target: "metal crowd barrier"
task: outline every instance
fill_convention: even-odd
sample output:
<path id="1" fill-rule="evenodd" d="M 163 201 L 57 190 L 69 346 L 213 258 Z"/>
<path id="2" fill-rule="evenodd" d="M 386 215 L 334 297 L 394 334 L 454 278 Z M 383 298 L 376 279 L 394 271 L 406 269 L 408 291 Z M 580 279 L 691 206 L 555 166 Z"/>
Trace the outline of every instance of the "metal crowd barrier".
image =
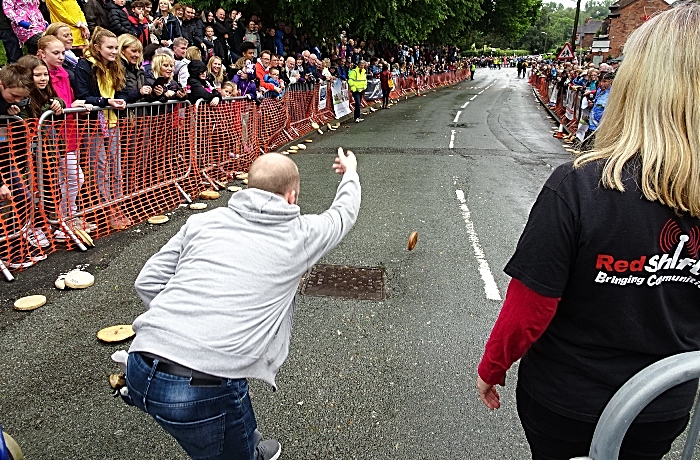
<path id="1" fill-rule="evenodd" d="M 193 118 L 187 101 L 128 104 L 125 110 L 95 107 L 89 112 L 81 108 L 65 109 L 63 115 L 56 115 L 50 110 L 41 115 L 37 126 L 38 148 L 35 156 L 39 202 L 46 214 L 47 223 L 58 227 L 72 243 L 82 250 L 87 250 L 68 224 L 72 219 L 95 220 L 97 237 L 111 233 L 110 213 L 118 206 L 126 227 L 144 220 L 152 213 L 170 209 L 183 199 L 190 202 L 191 198 L 182 185 L 189 179 L 193 166 L 189 153 Z M 66 196 L 73 193 L 75 201 L 75 209 L 67 209 Z M 70 159 L 66 153 L 72 144 L 76 146 L 75 157 Z M 70 183 L 78 184 L 78 191 L 69 192 Z"/>
<path id="2" fill-rule="evenodd" d="M 636 374 L 620 388 L 606 406 L 596 426 L 588 457 L 579 457 L 573 460 L 617 460 L 623 439 L 630 425 L 643 409 L 657 397 L 666 391 L 678 385 L 700 377 L 700 351 L 682 353 L 666 358 L 651 365 Z M 691 460 L 700 430 L 700 399 L 695 405 L 689 426 L 681 460 Z"/>

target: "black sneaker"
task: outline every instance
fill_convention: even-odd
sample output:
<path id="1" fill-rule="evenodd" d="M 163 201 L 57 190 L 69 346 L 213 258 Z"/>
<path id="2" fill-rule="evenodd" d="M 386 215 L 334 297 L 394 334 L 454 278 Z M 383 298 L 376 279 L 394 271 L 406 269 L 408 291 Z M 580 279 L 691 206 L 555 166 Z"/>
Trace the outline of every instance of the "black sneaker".
<path id="1" fill-rule="evenodd" d="M 254 460 L 276 460 L 280 457 L 281 453 L 281 445 L 278 441 L 270 439 L 260 442 L 255 449 L 255 453 Z"/>

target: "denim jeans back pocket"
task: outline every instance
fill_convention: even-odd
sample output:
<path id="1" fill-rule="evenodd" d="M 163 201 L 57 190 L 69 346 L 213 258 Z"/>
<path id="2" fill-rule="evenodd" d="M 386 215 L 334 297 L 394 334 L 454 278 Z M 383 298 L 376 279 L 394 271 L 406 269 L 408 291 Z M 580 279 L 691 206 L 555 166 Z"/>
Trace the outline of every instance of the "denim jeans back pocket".
<path id="1" fill-rule="evenodd" d="M 225 426 L 225 419 L 226 413 L 221 414 L 204 420 L 189 422 L 177 422 L 169 421 L 155 414 L 156 421 L 169 433 L 173 436 L 192 459 L 199 460 L 205 460 L 217 458 L 222 453 L 224 448 Z"/>

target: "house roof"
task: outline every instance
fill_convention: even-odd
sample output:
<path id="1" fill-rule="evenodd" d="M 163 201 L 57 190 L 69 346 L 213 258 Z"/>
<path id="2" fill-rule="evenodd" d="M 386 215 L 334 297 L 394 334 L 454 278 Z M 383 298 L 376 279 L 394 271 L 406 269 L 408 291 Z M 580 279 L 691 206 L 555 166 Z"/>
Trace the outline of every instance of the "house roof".
<path id="1" fill-rule="evenodd" d="M 604 21 L 600 20 L 590 20 L 585 24 L 577 28 L 577 33 L 589 34 L 593 34 L 597 32 L 601 27 Z"/>
<path id="2" fill-rule="evenodd" d="M 617 9 L 618 10 L 625 7 L 634 2 L 638 0 L 618 0 L 609 7 L 611 13 L 615 13 Z M 664 0 L 664 2 L 670 5 L 674 3 L 677 0 Z"/>

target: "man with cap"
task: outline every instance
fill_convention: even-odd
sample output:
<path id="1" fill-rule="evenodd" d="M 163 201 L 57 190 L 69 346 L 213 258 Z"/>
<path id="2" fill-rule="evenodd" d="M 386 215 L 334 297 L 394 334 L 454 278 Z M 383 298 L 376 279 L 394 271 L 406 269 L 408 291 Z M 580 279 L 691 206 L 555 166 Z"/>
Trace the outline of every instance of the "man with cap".
<path id="1" fill-rule="evenodd" d="M 300 177 L 295 163 L 283 155 L 271 153 L 259 157 L 250 167 L 248 188 L 231 196 L 228 206 L 192 216 L 173 238 L 145 264 L 135 283 L 136 290 L 148 309 L 132 323 L 136 336 L 130 348 L 126 376 L 128 391 L 121 392 L 124 400 L 151 415 L 161 427 L 173 436 L 191 457 L 215 460 L 273 460 L 279 458 L 282 446 L 275 440 L 261 441 L 248 392 L 248 378 L 260 379 L 276 389 L 275 376 L 288 355 L 296 293 L 301 276 L 341 241 L 354 225 L 359 211 L 361 192 L 355 155 L 341 149 L 332 168 L 343 176 L 331 208 L 319 215 L 301 215 L 298 205 Z M 231 263 L 243 260 L 244 264 Z"/>

